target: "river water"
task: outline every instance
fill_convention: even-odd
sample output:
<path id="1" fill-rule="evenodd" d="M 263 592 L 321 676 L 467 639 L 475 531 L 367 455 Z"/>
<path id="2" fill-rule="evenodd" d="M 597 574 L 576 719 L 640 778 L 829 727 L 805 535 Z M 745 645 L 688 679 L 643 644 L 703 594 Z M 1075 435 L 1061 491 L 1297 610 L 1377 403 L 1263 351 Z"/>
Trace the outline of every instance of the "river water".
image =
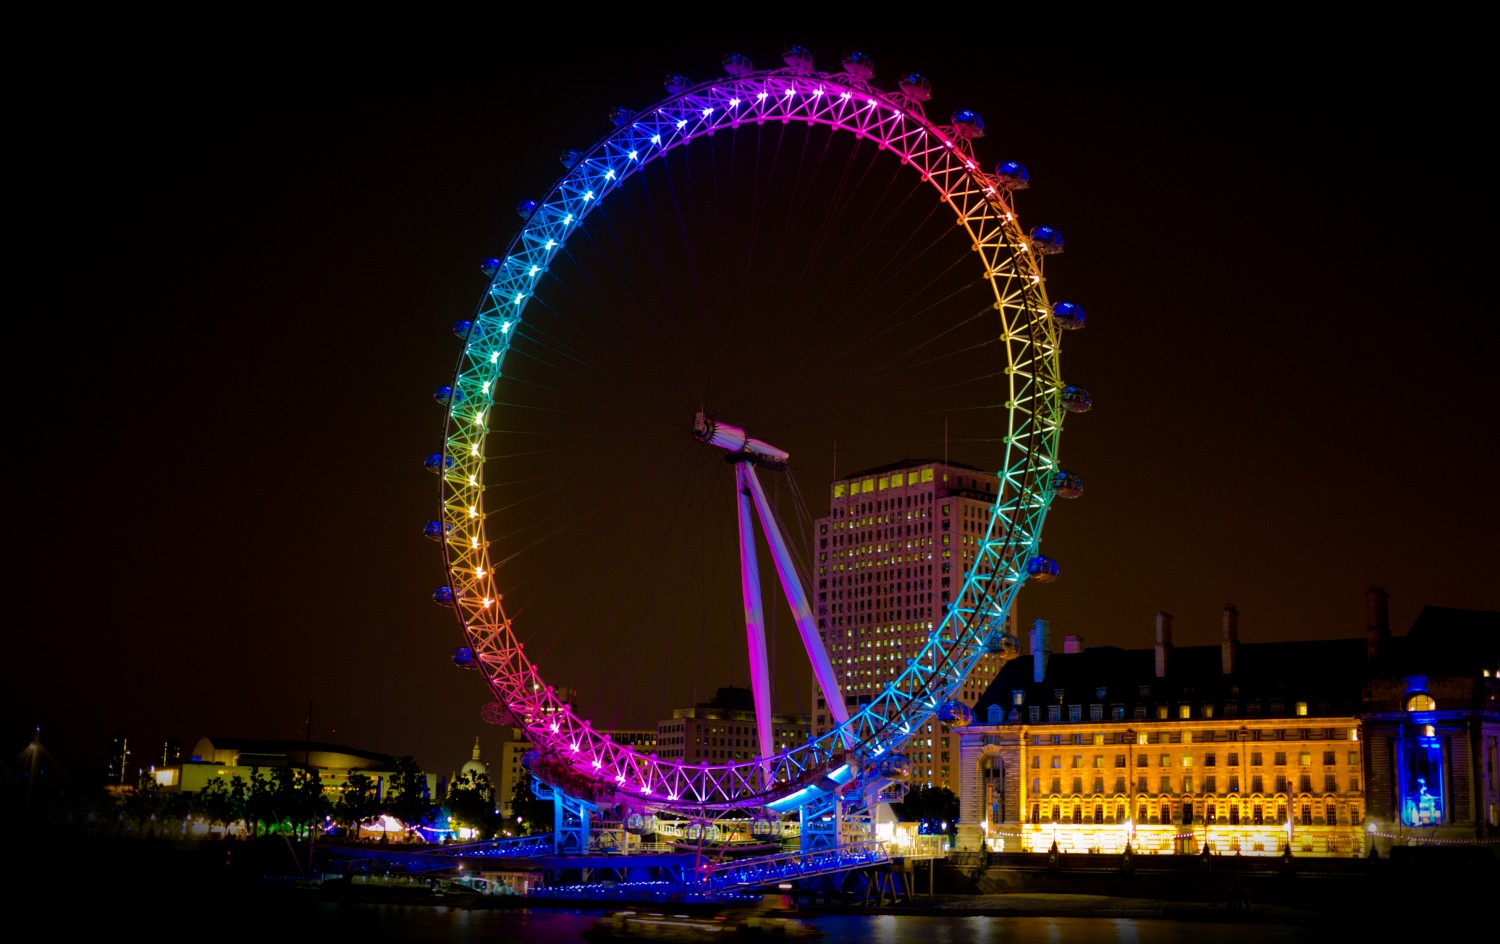
<path id="1" fill-rule="evenodd" d="M 1009 944 L 1072 944 L 1076 942 L 1116 942 L 1120 944 L 1169 944 L 1210 941 L 1217 944 L 1259 944 L 1329 940 L 1329 930 L 1258 922 L 1177 921 L 1149 918 L 881 915 L 823 915 L 806 919 L 824 933 L 823 944 L 983 944 L 988 941 Z M 558 909 L 473 909 L 458 907 L 348 903 L 286 902 L 287 913 L 256 915 L 255 923 L 268 920 L 276 927 L 304 939 L 370 942 L 484 942 L 488 944 L 558 944 L 578 942 L 602 912 Z"/>

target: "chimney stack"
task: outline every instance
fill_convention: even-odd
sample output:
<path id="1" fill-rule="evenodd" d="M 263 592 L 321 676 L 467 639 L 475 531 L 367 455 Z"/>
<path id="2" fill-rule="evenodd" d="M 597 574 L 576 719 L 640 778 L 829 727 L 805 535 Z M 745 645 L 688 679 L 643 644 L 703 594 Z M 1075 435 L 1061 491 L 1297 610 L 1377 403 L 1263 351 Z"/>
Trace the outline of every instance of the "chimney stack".
<path id="1" fill-rule="evenodd" d="M 1239 645 L 1238 622 L 1238 610 L 1233 604 L 1225 604 L 1222 613 L 1221 661 L 1222 673 L 1227 676 L 1235 673 L 1237 666 Z"/>
<path id="2" fill-rule="evenodd" d="M 1064 644 L 1063 653 L 1070 654 L 1080 653 L 1083 648 L 1082 642 L 1084 638 L 1080 635 L 1074 634 L 1070 634 L 1064 636 Z"/>
<path id="3" fill-rule="evenodd" d="M 1366 636 L 1367 640 L 1367 661 L 1374 661 L 1387 646 L 1390 639 L 1390 633 L 1388 607 L 1388 596 L 1381 586 L 1373 586 L 1366 592 L 1367 618 Z"/>
<path id="4" fill-rule="evenodd" d="M 1046 621 L 1038 618 L 1035 622 L 1031 637 L 1031 646 L 1034 668 L 1034 683 L 1042 683 L 1045 679 L 1048 659 L 1049 633 L 1050 624 Z"/>
<path id="5" fill-rule="evenodd" d="M 1171 637 L 1172 615 L 1163 611 L 1158 611 L 1155 615 L 1155 667 L 1156 677 L 1161 678 L 1166 676 L 1170 654 L 1172 648 Z"/>

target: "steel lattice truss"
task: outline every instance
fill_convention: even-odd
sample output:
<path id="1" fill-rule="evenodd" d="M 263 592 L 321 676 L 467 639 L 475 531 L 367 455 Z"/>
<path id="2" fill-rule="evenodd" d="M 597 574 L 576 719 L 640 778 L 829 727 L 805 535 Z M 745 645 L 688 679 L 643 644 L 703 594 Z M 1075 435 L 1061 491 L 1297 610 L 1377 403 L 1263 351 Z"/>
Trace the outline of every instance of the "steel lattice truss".
<path id="1" fill-rule="evenodd" d="M 954 693 L 986 650 L 1007 658 L 1017 654 L 1013 638 L 1002 636 L 1007 613 L 1036 551 L 1051 497 L 1063 408 L 1058 356 L 1059 327 L 1047 302 L 1040 249 L 1017 222 L 1006 181 L 980 170 L 970 139 L 980 133 L 974 123 L 934 124 L 911 94 L 877 90 L 860 74 L 826 74 L 791 68 L 734 75 L 692 86 L 635 115 L 617 115 L 617 127 L 577 161 L 536 207 L 512 241 L 474 318 L 456 371 L 445 433 L 441 492 L 445 556 L 456 612 L 493 693 L 519 721 L 552 769 L 599 801 L 698 812 L 760 806 L 789 795 L 846 763 L 868 770 L 882 754 L 896 750 Z M 597 733 L 562 702 L 522 651 L 496 585 L 486 539 L 483 468 L 489 416 L 513 330 L 526 315 L 527 302 L 562 246 L 593 208 L 652 161 L 700 136 L 766 121 L 795 121 L 828 126 L 889 150 L 936 191 L 972 240 L 977 275 L 992 287 L 1009 386 L 1001 491 L 963 587 L 921 652 L 890 685 L 843 726 L 773 758 L 710 766 L 657 761 Z"/>

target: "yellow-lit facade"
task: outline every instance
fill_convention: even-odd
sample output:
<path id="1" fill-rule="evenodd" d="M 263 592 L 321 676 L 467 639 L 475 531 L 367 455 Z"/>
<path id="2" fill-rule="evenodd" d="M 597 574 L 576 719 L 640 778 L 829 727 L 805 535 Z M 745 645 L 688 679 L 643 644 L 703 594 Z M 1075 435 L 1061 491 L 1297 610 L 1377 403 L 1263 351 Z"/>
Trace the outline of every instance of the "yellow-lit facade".
<path id="1" fill-rule="evenodd" d="M 962 733 L 966 773 L 961 822 L 977 823 L 987 847 L 998 851 L 1063 852 L 1134 852 L 1278 855 L 1289 847 L 1295 855 L 1348 857 L 1366 854 L 1364 762 L 1359 720 L 1352 716 L 1251 719 L 1193 716 L 1192 705 L 1182 705 L 1187 717 L 1090 723 L 979 725 Z"/>
<path id="2" fill-rule="evenodd" d="M 1084 647 L 1080 636 L 1066 636 L 1061 654 L 1049 649 L 1050 624 L 1038 619 L 1029 634 L 1030 654 L 1007 663 L 980 701 L 975 724 L 961 732 L 960 841 L 1001 851 L 1091 853 L 1198 854 L 1242 855 L 1359 856 L 1369 852 L 1367 755 L 1363 732 L 1368 662 L 1363 638 L 1240 645 L 1237 609 L 1224 607 L 1219 646 L 1173 647 L 1171 613 L 1157 612 L 1155 648 Z"/>

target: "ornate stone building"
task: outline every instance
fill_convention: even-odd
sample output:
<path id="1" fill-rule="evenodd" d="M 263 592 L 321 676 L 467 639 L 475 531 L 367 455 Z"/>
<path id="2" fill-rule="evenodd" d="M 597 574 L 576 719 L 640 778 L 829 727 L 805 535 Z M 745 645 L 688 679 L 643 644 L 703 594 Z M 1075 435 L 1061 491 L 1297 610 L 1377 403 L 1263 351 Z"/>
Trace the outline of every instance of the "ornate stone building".
<path id="1" fill-rule="evenodd" d="M 1153 649 L 1086 648 L 1076 636 L 1065 639 L 1062 653 L 1051 653 L 1048 624 L 1039 620 L 1031 632 L 1030 655 L 1008 663 L 976 705 L 977 724 L 961 732 L 961 841 L 1005 851 L 1074 851 L 1197 852 L 1346 856 L 1366 854 L 1394 830 L 1408 836 L 1397 811 L 1431 819 L 1435 801 L 1420 795 L 1422 770 L 1429 793 L 1438 779 L 1446 789 L 1444 820 L 1473 840 L 1495 831 L 1496 633 L 1490 630 L 1488 649 L 1476 642 L 1487 631 L 1475 628 L 1450 648 L 1434 644 L 1447 633 L 1429 607 L 1408 640 L 1391 640 L 1384 591 L 1368 593 L 1368 625 L 1365 638 L 1241 644 L 1236 608 L 1224 607 L 1220 646 L 1173 647 L 1171 614 L 1157 613 Z M 1450 651 L 1441 700 L 1400 665 L 1421 666 L 1416 652 Z M 1493 627 L 1499 614 L 1477 614 L 1472 623 Z"/>

